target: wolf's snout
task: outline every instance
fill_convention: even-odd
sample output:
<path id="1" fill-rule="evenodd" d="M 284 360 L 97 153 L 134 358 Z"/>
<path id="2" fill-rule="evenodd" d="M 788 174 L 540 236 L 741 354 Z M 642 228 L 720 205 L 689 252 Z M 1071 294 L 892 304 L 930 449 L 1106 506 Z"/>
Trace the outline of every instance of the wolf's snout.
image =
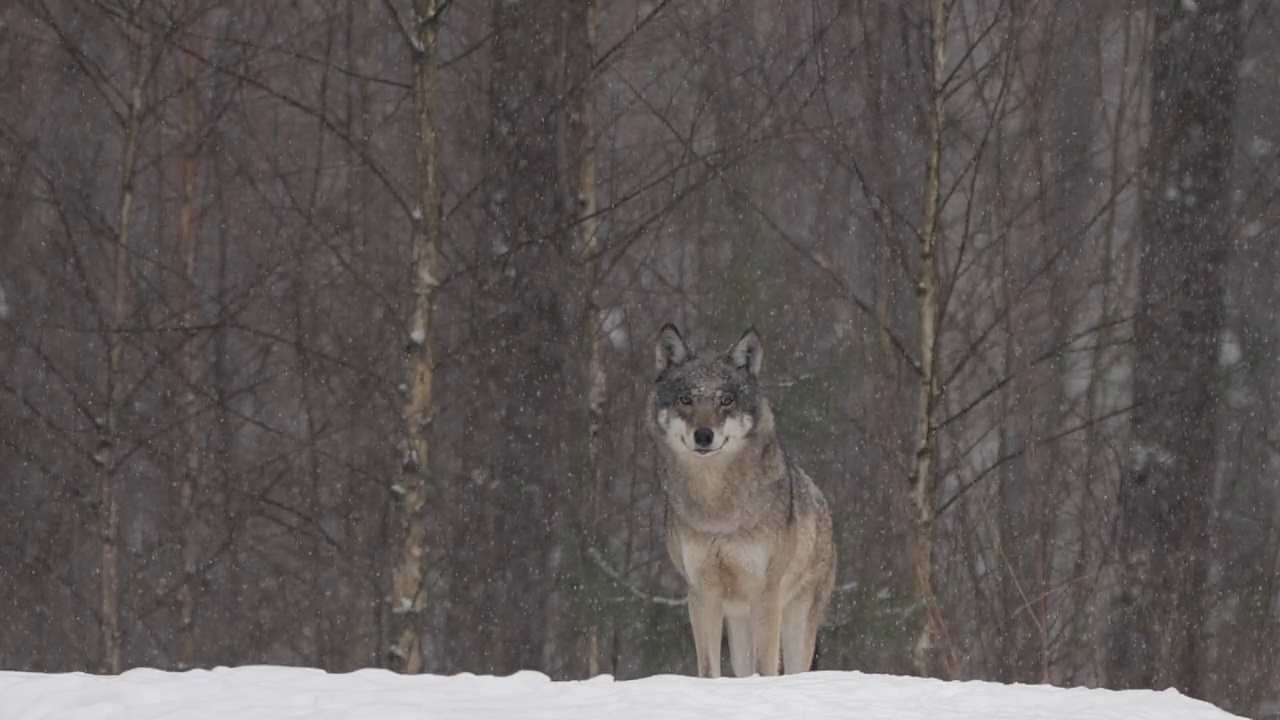
<path id="1" fill-rule="evenodd" d="M 712 443 L 714 439 L 714 431 L 706 427 L 702 427 L 695 430 L 694 435 L 695 444 L 700 448 L 708 448 Z"/>

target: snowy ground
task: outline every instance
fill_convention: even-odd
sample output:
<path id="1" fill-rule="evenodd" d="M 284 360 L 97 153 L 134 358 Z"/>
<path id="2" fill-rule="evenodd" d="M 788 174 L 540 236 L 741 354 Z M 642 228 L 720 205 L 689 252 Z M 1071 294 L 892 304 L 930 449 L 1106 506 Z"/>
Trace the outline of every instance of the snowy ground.
<path id="1" fill-rule="evenodd" d="M 607 676 L 580 682 L 554 682 L 534 671 L 503 677 L 463 675 L 406 677 L 375 669 L 337 675 L 304 668 L 256 666 L 173 673 L 139 668 L 115 677 L 0 672 L 0 719 L 9 720 L 201 720 L 217 718 L 236 720 L 419 720 L 440 718 L 605 720 L 803 718 L 857 718 L 861 720 L 1080 720 L 1217 720 L 1235 717 L 1210 705 L 1172 692 L 1088 690 L 975 682 L 960 683 L 845 672 L 819 672 L 787 677 L 708 680 L 668 675 L 617 683 Z"/>

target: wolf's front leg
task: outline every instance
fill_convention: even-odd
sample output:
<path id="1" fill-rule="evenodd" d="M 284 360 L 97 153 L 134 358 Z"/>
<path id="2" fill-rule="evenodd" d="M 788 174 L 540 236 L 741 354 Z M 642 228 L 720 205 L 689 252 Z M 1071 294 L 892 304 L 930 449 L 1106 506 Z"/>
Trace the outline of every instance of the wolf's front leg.
<path id="1" fill-rule="evenodd" d="M 724 621 L 722 600 L 720 596 L 690 588 L 688 596 L 688 608 L 695 644 L 699 677 L 719 678 L 721 673 L 721 655 L 722 633 Z"/>
<path id="2" fill-rule="evenodd" d="M 758 603 L 753 604 L 751 611 L 756 647 L 756 657 L 760 674 L 764 676 L 775 676 L 779 674 L 781 617 L 781 589 L 773 589 L 765 592 Z"/>
<path id="3" fill-rule="evenodd" d="M 800 592 L 782 609 L 781 644 L 784 671 L 787 675 L 810 670 L 812 665 L 817 631 L 820 625 L 821 611 L 815 608 L 816 599 L 811 592 Z"/>
<path id="4" fill-rule="evenodd" d="M 747 677 L 757 672 L 757 665 L 755 657 L 755 642 L 753 631 L 752 618 L 748 615 L 731 615 L 727 617 L 729 647 L 731 663 L 734 673 L 738 677 Z"/>

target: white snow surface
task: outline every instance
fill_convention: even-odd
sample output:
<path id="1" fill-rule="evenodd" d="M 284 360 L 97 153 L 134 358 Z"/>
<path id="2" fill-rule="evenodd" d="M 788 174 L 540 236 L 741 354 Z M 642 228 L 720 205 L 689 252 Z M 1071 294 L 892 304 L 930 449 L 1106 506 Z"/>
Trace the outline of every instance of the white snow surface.
<path id="1" fill-rule="evenodd" d="M 0 718 L 7 720 L 360 720 L 457 719 L 671 720 L 856 718 L 863 720 L 1210 720 L 1237 717 L 1173 691 L 1123 691 L 972 682 L 955 682 L 847 672 L 816 672 L 777 678 L 705 679 L 668 675 L 621 682 L 604 675 L 587 681 L 551 681 L 543 674 L 527 671 L 508 676 L 438 675 L 401 676 L 382 670 L 362 670 L 347 674 L 330 674 L 315 669 L 274 666 L 247 666 L 176 672 L 137 668 L 118 676 L 0 672 Z"/>

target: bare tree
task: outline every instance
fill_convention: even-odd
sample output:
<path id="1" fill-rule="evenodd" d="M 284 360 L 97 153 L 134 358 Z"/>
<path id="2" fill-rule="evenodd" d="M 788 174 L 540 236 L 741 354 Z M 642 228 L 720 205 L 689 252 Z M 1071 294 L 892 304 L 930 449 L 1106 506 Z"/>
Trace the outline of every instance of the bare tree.
<path id="1" fill-rule="evenodd" d="M 603 427 L 608 383 L 605 364 L 605 338 L 599 296 L 601 245 L 596 182 L 596 155 L 595 65 L 597 46 L 598 9 L 596 0 L 580 0 L 578 24 L 580 31 L 583 77 L 579 82 L 574 121 L 577 144 L 577 213 L 578 249 L 584 293 L 581 330 L 587 355 L 584 363 L 587 404 L 587 461 L 584 481 L 590 486 L 585 494 L 586 540 L 593 544 L 598 542 L 605 494 L 604 446 Z M 600 627 L 593 611 L 587 634 L 587 671 L 589 676 L 599 675 Z"/>
<path id="2" fill-rule="evenodd" d="M 1121 487 L 1120 584 L 1114 610 L 1107 664 L 1107 683 L 1117 687 L 1157 687 L 1169 684 L 1198 697 L 1204 689 L 1208 574 L 1213 551 L 1208 530 L 1215 473 L 1220 387 L 1218 361 L 1223 327 L 1225 272 L 1230 252 L 1228 174 L 1232 157 L 1235 96 L 1241 46 L 1240 0 L 1206 0 L 1196 3 L 1162 3 L 1155 6 L 1151 68 L 1151 125 L 1141 217 L 1141 248 L 1134 340 L 1134 403 L 1130 465 Z"/>
<path id="3" fill-rule="evenodd" d="M 433 411 L 433 366 L 432 335 L 435 330 L 435 297 L 444 271 L 440 248 L 442 205 L 440 178 L 440 141 L 438 125 L 436 63 L 438 27 L 443 6 L 435 0 L 415 0 L 409 27 L 404 30 L 413 57 L 414 151 L 417 188 L 413 217 L 412 273 L 406 346 L 407 398 L 403 411 L 405 462 L 396 494 L 401 500 L 401 523 L 391 593 L 394 644 L 391 650 L 393 668 L 411 674 L 422 672 L 422 611 L 426 604 L 426 533 L 423 512 L 429 490 L 427 480 L 429 456 L 428 431 Z"/>
<path id="4" fill-rule="evenodd" d="M 196 555 L 193 511 L 200 471 L 200 439 L 198 428 L 196 317 L 197 309 L 197 221 L 198 213 L 196 192 L 201 144 L 201 116 L 198 92 L 198 67 L 195 53 L 182 53 L 179 58 L 181 74 L 181 147 L 179 160 L 178 255 L 180 266 L 180 300 L 179 323 L 183 336 L 178 350 L 179 376 L 182 386 L 179 412 L 182 420 L 179 484 L 178 528 L 181 575 L 178 592 L 179 618 L 177 659 L 179 667 L 192 668 L 195 661 L 194 619 L 196 599 Z M 201 37 L 200 8 L 191 0 L 184 0 L 179 14 L 187 37 Z"/>
<path id="5" fill-rule="evenodd" d="M 936 419 L 942 387 L 938 364 L 941 300 L 937 266 L 941 259 L 943 138 L 945 114 L 947 48 L 947 6 L 944 0 L 931 0 L 929 7 L 929 43 L 930 50 L 926 142 L 926 160 L 924 202 L 920 233 L 916 292 L 919 305 L 918 397 L 915 423 L 914 446 L 910 475 L 912 518 L 912 559 L 917 591 L 925 613 L 925 620 L 913 650 L 913 661 L 919 674 L 926 675 L 933 673 L 935 654 L 940 654 L 946 672 L 954 677 L 956 669 L 934 585 L 932 532 L 936 509 L 934 464 L 938 449 Z"/>
<path id="6" fill-rule="evenodd" d="M 100 573 L 101 672 L 115 674 L 121 671 L 119 522 L 117 446 L 120 421 L 129 391 L 125 375 L 125 353 L 129 319 L 131 314 L 132 256 L 132 229 L 137 163 L 142 137 L 142 117 L 148 72 L 147 57 L 150 36 L 147 0 L 136 0 L 129 5 L 127 15 L 127 49 L 129 81 L 121 163 L 119 203 L 116 214 L 112 325 L 110 332 L 107 377 L 107 402 L 101 424 L 99 445 L 95 457 L 97 467 L 99 528 L 101 548 Z"/>

